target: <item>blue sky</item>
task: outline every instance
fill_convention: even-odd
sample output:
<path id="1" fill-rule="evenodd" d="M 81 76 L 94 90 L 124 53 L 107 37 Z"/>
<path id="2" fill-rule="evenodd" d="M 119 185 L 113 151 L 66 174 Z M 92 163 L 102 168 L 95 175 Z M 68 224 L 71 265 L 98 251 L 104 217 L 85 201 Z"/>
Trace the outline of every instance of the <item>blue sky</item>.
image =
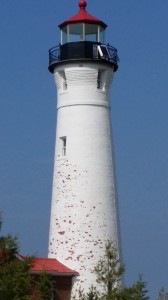
<path id="1" fill-rule="evenodd" d="M 167 257 L 168 249 L 168 120 L 168 43 L 167 36 L 168 20 L 167 16 L 168 6 L 168 0 L 117 0 L 92 1 L 88 0 L 87 10 L 108 24 L 105 41 L 118 48 L 120 59 L 119 69 L 115 75 L 111 94 L 112 102 L 112 119 L 119 201 L 123 255 L 126 266 L 126 283 L 130 284 L 137 279 L 137 274 L 144 274 L 144 278 L 148 283 L 151 299 L 156 299 L 157 290 L 163 285 L 168 291 L 168 261 Z M 52 76 L 48 71 L 48 49 L 60 42 L 58 24 L 77 12 L 77 0 L 73 1 L 63 0 L 59 1 L 31 0 L 2 0 L 0 7 L 0 35 L 1 39 L 0 48 L 0 208 L 4 218 L 3 231 L 18 235 L 19 239 L 21 252 L 25 254 L 36 254 L 47 257 L 48 236 L 52 181 L 54 150 L 56 114 L 56 92 Z"/>

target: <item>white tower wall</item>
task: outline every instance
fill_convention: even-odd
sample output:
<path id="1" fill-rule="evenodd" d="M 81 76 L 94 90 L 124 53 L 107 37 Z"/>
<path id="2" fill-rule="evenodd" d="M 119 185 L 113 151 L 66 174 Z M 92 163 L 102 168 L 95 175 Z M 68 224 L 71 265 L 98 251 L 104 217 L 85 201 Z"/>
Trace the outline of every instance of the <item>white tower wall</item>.
<path id="1" fill-rule="evenodd" d="M 96 278 L 93 269 L 100 257 L 104 255 L 105 244 L 109 239 L 119 244 L 119 235 L 116 188 L 115 184 L 114 163 L 112 148 L 112 141 L 110 115 L 110 108 L 109 91 L 113 75 L 113 68 L 111 64 L 93 62 L 80 64 L 70 62 L 56 67 L 54 71 L 54 76 L 57 88 L 57 118 L 55 159 L 52 198 L 50 231 L 49 244 L 49 257 L 56 257 L 60 262 L 77 271 L 80 275 L 75 284 L 74 289 L 82 287 L 86 292 L 91 285 L 96 285 Z"/>

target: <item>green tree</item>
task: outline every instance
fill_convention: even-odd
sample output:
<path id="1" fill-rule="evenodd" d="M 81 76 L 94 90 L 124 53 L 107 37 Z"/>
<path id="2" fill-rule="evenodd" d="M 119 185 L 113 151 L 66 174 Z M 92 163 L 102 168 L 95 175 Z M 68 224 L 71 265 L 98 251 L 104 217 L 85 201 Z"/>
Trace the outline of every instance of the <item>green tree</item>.
<path id="1" fill-rule="evenodd" d="M 52 293 L 52 287 L 51 280 L 47 273 L 48 272 L 45 272 L 41 273 L 41 274 L 37 283 L 38 290 L 39 292 L 39 300 L 46 300 L 51 299 Z"/>
<path id="2" fill-rule="evenodd" d="M 105 292 L 107 295 L 111 294 L 111 291 L 116 288 L 116 287 L 121 285 L 122 277 L 125 270 L 124 266 L 121 262 L 118 256 L 117 246 L 113 243 L 109 241 L 106 245 L 105 248 L 105 252 L 104 256 L 100 259 L 94 269 L 95 274 L 96 272 L 97 278 L 97 283 L 104 287 Z"/>
<path id="3" fill-rule="evenodd" d="M 105 254 L 98 262 L 94 269 L 97 276 L 97 283 L 103 287 L 105 292 L 101 294 L 96 287 L 91 287 L 88 293 L 84 293 L 84 292 L 80 290 L 76 299 L 74 297 L 74 300 L 78 299 L 83 300 L 149 300 L 148 292 L 146 288 L 146 283 L 142 280 L 142 276 L 139 276 L 138 280 L 130 287 L 122 287 L 121 283 L 123 274 L 125 270 L 124 266 L 120 261 L 118 257 L 118 253 L 116 245 L 112 242 L 108 242 L 105 248 Z"/>
<path id="4" fill-rule="evenodd" d="M 168 300 L 168 293 L 166 292 L 165 291 L 163 287 L 161 288 L 160 288 L 157 300 Z"/>
<path id="5" fill-rule="evenodd" d="M 88 292 L 86 293 L 84 293 L 84 291 L 80 289 L 77 292 L 77 296 L 75 297 L 74 295 L 73 300 L 79 300 L 77 299 L 84 300 L 102 300 L 102 296 L 97 290 L 94 286 L 91 286 Z"/>
<path id="6" fill-rule="evenodd" d="M 1 251 L 0 258 L 0 299 L 16 300 L 20 299 L 27 299 L 27 296 L 29 296 L 30 284 L 30 276 L 29 272 L 30 264 L 30 259 L 27 259 L 23 261 L 18 259 L 16 256 L 17 246 L 16 238 L 12 238 L 12 237 L 8 235 L 8 236 L 0 238 L 0 247 Z"/>
<path id="7" fill-rule="evenodd" d="M 136 299 L 137 300 L 148 300 L 149 298 L 150 297 L 146 294 L 148 294 L 148 290 L 146 288 L 147 284 L 142 279 L 142 275 L 139 275 L 139 279 L 138 280 L 132 287 L 135 293 Z"/>
<path id="8" fill-rule="evenodd" d="M 19 252 L 18 243 L 18 239 L 10 235 L 5 235 L 7 236 L 0 235 L 0 300 L 34 300 L 32 299 L 40 300 L 47 300 L 51 298 L 51 283 L 48 274 L 41 274 L 35 281 L 34 278 L 30 273 L 30 269 L 32 260 L 32 257 L 29 257 L 23 260 L 17 253 Z M 0 233 L 2 228 L 2 219 L 0 216 Z"/>
<path id="9" fill-rule="evenodd" d="M 140 275 L 138 279 L 132 286 L 123 288 L 121 292 L 121 299 L 126 300 L 148 300 L 149 298 L 148 294 L 148 290 L 146 288 L 146 282 L 144 282 L 141 275 Z"/>

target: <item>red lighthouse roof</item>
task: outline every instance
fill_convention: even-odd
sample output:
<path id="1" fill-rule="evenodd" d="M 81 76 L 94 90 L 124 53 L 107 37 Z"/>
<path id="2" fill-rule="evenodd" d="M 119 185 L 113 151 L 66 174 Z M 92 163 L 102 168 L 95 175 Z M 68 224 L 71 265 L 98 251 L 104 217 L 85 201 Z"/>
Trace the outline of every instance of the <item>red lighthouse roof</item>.
<path id="1" fill-rule="evenodd" d="M 69 24 L 76 23 L 80 23 L 82 22 L 87 23 L 91 23 L 98 24 L 105 28 L 108 26 L 104 23 L 104 22 L 90 14 L 86 11 L 87 2 L 84 0 L 80 0 L 78 4 L 79 8 L 79 9 L 78 13 L 68 19 L 59 25 L 60 29 L 61 28 Z"/>
<path id="2" fill-rule="evenodd" d="M 39 273 L 45 271 L 53 275 L 60 276 L 58 275 L 73 276 L 77 276 L 78 274 L 77 272 L 71 269 L 64 265 L 56 259 L 52 258 L 38 258 L 34 257 L 32 258 L 31 259 L 31 263 L 30 272 L 33 273 Z M 21 260 L 25 260 L 26 258 L 25 256 L 18 254 L 17 253 L 16 257 Z"/>
<path id="3" fill-rule="evenodd" d="M 42 271 L 46 271 L 50 273 L 60 274 L 64 274 L 68 276 L 76 275 L 78 274 L 76 271 L 72 270 L 61 263 L 57 260 L 52 258 L 33 258 L 32 260 L 32 264 L 30 269 L 32 273 L 34 273 Z"/>

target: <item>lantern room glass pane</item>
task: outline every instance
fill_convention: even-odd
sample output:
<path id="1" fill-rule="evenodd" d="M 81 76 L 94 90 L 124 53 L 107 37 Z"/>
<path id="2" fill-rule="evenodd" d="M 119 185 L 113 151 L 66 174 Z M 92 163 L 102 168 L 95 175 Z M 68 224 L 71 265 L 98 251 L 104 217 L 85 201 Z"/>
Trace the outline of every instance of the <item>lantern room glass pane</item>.
<path id="1" fill-rule="evenodd" d="M 61 31 L 61 44 L 63 44 L 67 43 L 67 35 L 68 29 L 67 31 L 67 26 L 65 26 Z"/>
<path id="2" fill-rule="evenodd" d="M 100 33 L 99 40 L 100 38 L 99 42 L 104 44 L 105 42 L 105 32 L 104 28 L 100 26 L 100 28 L 99 26 Z"/>
<path id="3" fill-rule="evenodd" d="M 98 42 L 98 25 L 94 24 L 85 24 L 85 40 L 87 41 Z"/>
<path id="4" fill-rule="evenodd" d="M 83 23 L 76 23 L 78 24 L 73 24 L 69 25 L 69 42 L 83 41 L 84 40 L 83 35 L 84 37 L 83 32 Z"/>

